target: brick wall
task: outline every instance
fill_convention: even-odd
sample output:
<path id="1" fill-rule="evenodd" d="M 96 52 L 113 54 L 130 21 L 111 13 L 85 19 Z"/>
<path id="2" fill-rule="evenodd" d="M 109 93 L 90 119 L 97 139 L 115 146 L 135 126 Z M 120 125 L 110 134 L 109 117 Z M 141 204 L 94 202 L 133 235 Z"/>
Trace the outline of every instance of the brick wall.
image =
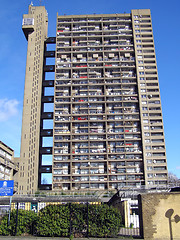
<path id="1" fill-rule="evenodd" d="M 174 240 L 180 240 L 180 193 L 150 193 L 146 194 L 139 195 L 140 211 L 141 233 L 145 240 L 152 240 L 150 239 L 163 240 L 167 239 Z"/>

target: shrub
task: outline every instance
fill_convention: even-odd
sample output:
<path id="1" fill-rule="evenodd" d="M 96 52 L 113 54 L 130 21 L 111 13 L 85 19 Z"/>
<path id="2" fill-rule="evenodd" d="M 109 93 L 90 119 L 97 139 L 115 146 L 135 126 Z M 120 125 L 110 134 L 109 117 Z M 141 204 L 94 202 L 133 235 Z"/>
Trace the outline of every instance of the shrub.
<path id="1" fill-rule="evenodd" d="M 117 209 L 104 204 L 100 205 L 96 205 L 88 204 L 88 216 L 87 213 L 87 204 L 71 204 L 71 208 L 69 204 L 62 204 L 60 205 L 49 205 L 45 208 L 41 209 L 38 215 L 32 211 L 27 211 L 19 209 L 18 220 L 17 235 L 28 234 L 33 234 L 33 230 L 35 229 L 37 234 L 41 236 L 50 237 L 69 237 L 73 238 L 73 236 L 80 238 L 81 237 L 85 237 L 88 231 L 89 237 L 116 237 L 121 225 L 121 218 L 120 214 Z M 0 228 L 0 235 L 15 235 L 16 217 L 16 210 L 11 211 L 11 217 L 9 227 L 7 226 L 8 220 L 8 215 L 6 215 L 2 218 Z M 70 227 L 71 229 L 71 235 L 70 232 Z"/>
<path id="2" fill-rule="evenodd" d="M 35 213 L 32 211 L 28 211 L 20 209 L 18 211 L 18 220 L 17 231 L 17 235 L 21 235 L 26 233 L 29 234 L 33 234 L 33 231 L 36 224 L 37 218 L 37 213 Z M 1 221 L 0 228 L 0 235 L 15 235 L 16 219 L 16 210 L 12 210 L 11 212 L 11 216 L 9 226 L 8 225 L 8 214 L 3 217 Z"/>
<path id="3" fill-rule="evenodd" d="M 68 205 L 48 205 L 48 206 L 40 210 L 39 214 L 38 215 L 37 230 L 37 234 L 41 236 L 58 236 L 67 237 L 69 233 L 69 229 L 70 223 L 69 219 L 70 215 L 69 213 L 69 209 Z"/>
<path id="4" fill-rule="evenodd" d="M 68 204 L 65 205 L 50 205 L 41 210 L 39 213 L 37 225 L 37 231 L 38 235 L 43 236 L 51 236 L 68 237 L 70 233 L 70 216 L 71 218 L 71 227 L 72 233 L 76 237 L 84 237 L 87 232 L 88 227 L 89 236 L 94 237 L 111 237 L 116 236 L 120 228 L 121 222 L 121 217 L 119 212 L 115 209 L 106 205 L 93 205 L 89 204 L 88 209 L 88 221 L 89 229 L 87 223 L 87 205 L 83 204 L 71 204 L 71 217 L 70 214 L 70 208 Z"/>
<path id="5" fill-rule="evenodd" d="M 117 209 L 110 207 L 107 205 L 90 205 L 89 208 L 89 236 L 94 237 L 113 237 L 117 236 L 118 233 L 120 228 L 121 222 L 121 216 Z"/>

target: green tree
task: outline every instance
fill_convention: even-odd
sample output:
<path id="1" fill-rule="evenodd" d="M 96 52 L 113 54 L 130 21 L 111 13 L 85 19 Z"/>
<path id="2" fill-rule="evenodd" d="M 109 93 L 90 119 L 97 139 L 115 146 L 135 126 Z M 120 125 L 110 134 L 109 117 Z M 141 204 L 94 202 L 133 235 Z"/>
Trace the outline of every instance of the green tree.
<path id="1" fill-rule="evenodd" d="M 17 235 L 21 235 L 25 233 L 32 234 L 33 234 L 34 227 L 36 226 L 37 217 L 37 213 L 32 212 L 34 211 L 29 211 L 20 209 L 18 211 L 18 218 L 17 231 Z M 11 212 L 11 216 L 9 226 L 8 225 L 8 214 L 3 217 L 1 221 L 0 228 L 0 235 L 13 235 L 15 234 L 16 220 L 16 215 L 17 211 L 16 210 L 12 210 Z"/>

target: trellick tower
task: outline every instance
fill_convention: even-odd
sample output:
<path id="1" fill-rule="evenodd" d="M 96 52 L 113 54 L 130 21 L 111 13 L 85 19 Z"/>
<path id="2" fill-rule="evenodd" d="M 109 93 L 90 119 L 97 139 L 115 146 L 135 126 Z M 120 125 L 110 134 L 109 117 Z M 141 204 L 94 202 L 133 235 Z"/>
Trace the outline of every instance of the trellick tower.
<path id="1" fill-rule="evenodd" d="M 109 14 L 57 16 L 57 33 L 56 37 L 47 38 L 47 14 L 44 7 L 36 7 L 30 6 L 28 15 L 23 15 L 23 30 L 28 40 L 27 60 L 24 99 L 19 185 L 19 193 L 33 193 L 39 189 L 57 191 L 81 191 L 98 190 L 102 191 L 117 189 L 167 187 L 167 168 L 162 115 L 159 88 L 157 69 L 150 10 L 132 10 L 130 14 Z M 47 58 L 55 58 L 55 64 L 47 66 Z M 45 127 L 45 122 L 50 120 L 54 123 L 52 128 Z M 52 145 L 44 146 L 44 140 L 52 138 Z M 56 44 L 54 51 L 47 49 L 48 44 Z M 50 79 L 46 76 L 48 72 L 55 73 L 54 78 Z M 54 109 L 50 111 L 46 110 L 46 106 L 54 104 Z M 53 89 L 53 94 L 47 94 L 49 88 Z"/>

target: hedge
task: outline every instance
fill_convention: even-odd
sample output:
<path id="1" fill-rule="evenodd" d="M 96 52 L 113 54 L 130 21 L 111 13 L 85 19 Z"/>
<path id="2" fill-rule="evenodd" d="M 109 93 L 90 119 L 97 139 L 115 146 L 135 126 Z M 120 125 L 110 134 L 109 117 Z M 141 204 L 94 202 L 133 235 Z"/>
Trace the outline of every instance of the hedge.
<path id="1" fill-rule="evenodd" d="M 30 211 L 19 209 L 18 212 L 18 220 L 17 231 L 17 235 L 21 235 L 26 233 L 31 234 L 33 234 L 34 227 L 36 226 L 37 220 L 37 214 L 32 211 Z M 0 235 L 15 235 L 16 219 L 16 210 L 12 210 L 11 212 L 11 216 L 9 226 L 8 225 L 8 214 L 3 217 L 1 221 L 0 228 Z"/>
<path id="2" fill-rule="evenodd" d="M 95 205 L 89 204 L 88 209 L 88 227 L 87 224 L 87 204 L 71 204 L 71 230 L 75 237 L 82 237 L 86 236 L 87 230 L 90 237 L 111 237 L 116 236 L 120 228 L 121 222 L 121 217 L 119 212 L 115 208 L 104 205 Z M 70 228 L 70 208 L 68 204 L 64 205 L 50 205 L 46 207 L 39 212 L 37 226 L 37 231 L 38 235 L 43 236 L 54 236 L 65 237 L 69 236 Z"/>
<path id="3" fill-rule="evenodd" d="M 49 205 L 44 208 L 40 210 L 38 214 L 31 211 L 27 211 L 19 209 L 18 220 L 17 235 L 21 235 L 27 233 L 32 235 L 34 231 L 38 236 L 53 237 L 69 237 L 71 232 L 71 236 L 78 237 L 78 238 L 87 236 L 87 232 L 89 237 L 114 237 L 118 234 L 121 224 L 121 218 L 120 214 L 118 210 L 105 204 L 99 205 L 88 204 L 88 216 L 87 213 L 87 204 L 61 204 L 57 205 Z M 10 223 L 8 228 L 7 224 L 8 220 L 8 215 L 4 216 L 1 221 L 0 228 L 0 235 L 15 235 L 16 215 L 16 210 L 11 211 L 11 218 Z"/>

